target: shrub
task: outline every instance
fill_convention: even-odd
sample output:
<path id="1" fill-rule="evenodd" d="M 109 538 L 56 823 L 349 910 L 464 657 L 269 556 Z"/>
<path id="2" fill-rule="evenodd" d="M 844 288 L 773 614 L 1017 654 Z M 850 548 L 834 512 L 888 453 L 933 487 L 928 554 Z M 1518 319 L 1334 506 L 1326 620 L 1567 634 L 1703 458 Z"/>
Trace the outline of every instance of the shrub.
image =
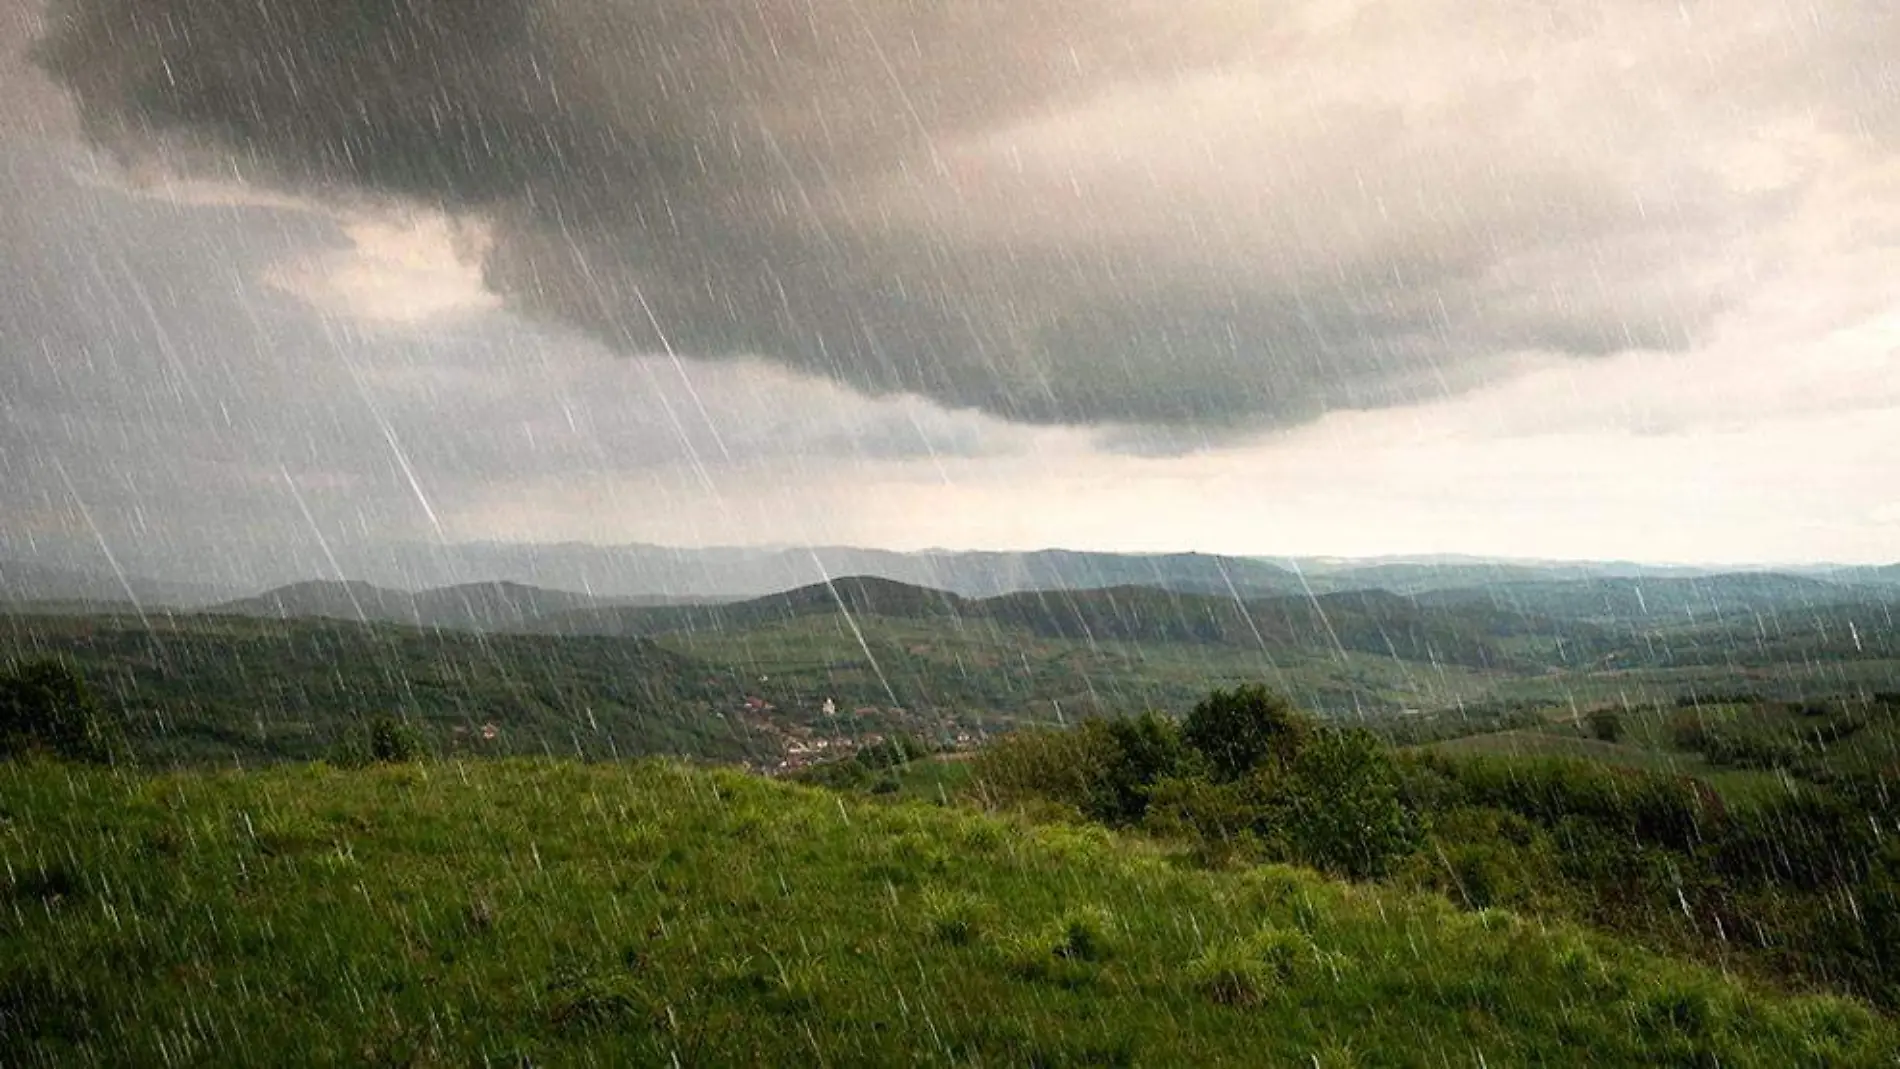
<path id="1" fill-rule="evenodd" d="M 1867 813 L 1847 801 L 1816 789 L 1784 795 L 1742 813 L 1733 821 L 1714 852 L 1715 869 L 1726 877 L 1788 884 L 1804 890 L 1847 886 L 1867 877 L 1880 836 L 1878 830 L 1870 825 Z"/>
<path id="2" fill-rule="evenodd" d="M 1419 840 L 1416 824 L 1400 802 L 1398 775 L 1388 754 L 1370 733 L 1357 730 L 1319 732 L 1297 756 L 1279 786 L 1289 839 L 1297 859 L 1314 867 L 1360 878 L 1382 874 L 1393 859 L 1415 848 Z"/>
<path id="3" fill-rule="evenodd" d="M 1726 811 L 1718 795 L 1691 777 L 1611 767 L 1580 759 L 1552 757 L 1530 759 L 1481 757 L 1455 759 L 1427 756 L 1420 763 L 1456 782 L 1450 793 L 1466 804 L 1491 806 L 1512 811 L 1551 828 L 1577 817 L 1637 841 L 1687 850 L 1703 842 L 1711 828 L 1721 825 Z"/>
<path id="4" fill-rule="evenodd" d="M 1051 981 L 1066 987 L 1079 987 L 1090 983 L 1097 974 L 1096 966 L 1111 957 L 1113 946 L 1109 933 L 1114 919 L 1103 909 L 1089 907 L 1067 912 L 1046 929 L 1039 932 L 1007 936 L 999 941 L 997 950 L 1007 971 L 1021 979 Z"/>
<path id="5" fill-rule="evenodd" d="M 333 747 L 331 761 L 340 767 L 357 768 L 376 763 L 402 763 L 420 760 L 427 756 L 426 741 L 420 729 L 411 722 L 388 715 L 381 715 L 346 732 Z"/>
<path id="6" fill-rule="evenodd" d="M 1190 840 L 1195 846 L 1199 862 L 1206 867 L 1222 867 L 1236 857 L 1256 852 L 1260 844 L 1253 827 L 1259 822 L 1259 809 L 1244 783 L 1215 783 L 1203 778 L 1190 776 L 1165 779 L 1152 788 L 1144 826 L 1151 832 L 1164 837 Z"/>
<path id="7" fill-rule="evenodd" d="M 1552 848 L 1552 835 L 1518 814 L 1491 808 L 1462 807 L 1433 815 L 1430 849 L 1416 853 L 1398 874 L 1406 884 L 1440 891 L 1469 908 L 1511 907 L 1522 908 L 1554 904 L 1564 887 L 1564 878 Z"/>
<path id="8" fill-rule="evenodd" d="M 1148 810 L 1153 786 L 1180 771 L 1184 752 L 1179 728 L 1173 721 L 1150 711 L 1136 717 L 1092 722 L 1083 728 L 1104 733 L 1102 779 L 1094 788 L 1088 809 L 1091 815 L 1110 823 L 1127 824 L 1139 822 Z"/>
<path id="9" fill-rule="evenodd" d="M 110 758 L 107 729 L 93 696 L 76 669 L 60 661 L 47 659 L 31 662 L 9 673 L 0 674 L 0 756 L 39 752 L 63 759 L 96 762 Z"/>
<path id="10" fill-rule="evenodd" d="M 1231 690 L 1215 690 L 1193 708 L 1182 726 L 1183 741 L 1206 761 L 1210 774 L 1219 781 L 1238 780 L 1263 763 L 1288 764 L 1299 751 L 1313 732 L 1312 721 L 1283 698 L 1258 685 L 1247 685 Z"/>
<path id="11" fill-rule="evenodd" d="M 1249 1006 L 1257 1004 L 1278 986 L 1277 979 L 1266 964 L 1250 953 L 1244 944 L 1227 943 L 1210 948 L 1189 965 L 1189 978 L 1193 988 L 1215 1003 L 1232 1006 Z"/>
<path id="12" fill-rule="evenodd" d="M 1076 812 L 1087 812 L 1105 778 L 1112 751 L 1107 735 L 1090 721 L 1075 730 L 1038 728 L 1015 731 L 992 742 L 975 756 L 973 775 L 982 796 L 991 804 L 1006 805 L 1045 800 L 1072 807 Z"/>
<path id="13" fill-rule="evenodd" d="M 1587 725 L 1592 737 L 1604 742 L 1615 743 L 1623 739 L 1624 727 L 1621 715 L 1616 709 L 1602 709 L 1590 713 L 1587 718 Z"/>
<path id="14" fill-rule="evenodd" d="M 930 748 L 915 736 L 899 732 L 863 747 L 854 754 L 850 761 L 869 771 L 879 771 L 901 767 L 931 754 Z"/>
<path id="15" fill-rule="evenodd" d="M 1041 798 L 1063 803 L 1092 818 L 1115 825 L 1140 822 L 1148 807 L 1153 786 L 1182 767 L 1184 752 L 1178 727 L 1160 714 L 1148 713 L 1129 719 L 1089 719 L 1071 730 L 1032 729 L 1009 734 L 979 753 L 974 774 L 993 802 L 1012 803 Z"/>
<path id="16" fill-rule="evenodd" d="M 411 722 L 388 716 L 382 716 L 373 721 L 370 727 L 369 753 L 374 761 L 385 763 L 397 763 L 418 760 L 426 756 L 426 745 L 421 731 Z"/>

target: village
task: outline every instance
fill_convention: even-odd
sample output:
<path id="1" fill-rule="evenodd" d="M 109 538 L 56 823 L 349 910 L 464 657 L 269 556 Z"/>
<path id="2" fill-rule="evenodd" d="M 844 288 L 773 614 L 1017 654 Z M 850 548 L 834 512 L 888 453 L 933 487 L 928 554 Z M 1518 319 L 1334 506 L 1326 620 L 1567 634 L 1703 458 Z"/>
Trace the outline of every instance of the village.
<path id="1" fill-rule="evenodd" d="M 780 756 L 747 763 L 747 767 L 763 774 L 777 776 L 789 775 L 817 765 L 849 759 L 861 751 L 886 744 L 899 737 L 940 753 L 968 751 L 981 746 L 985 735 L 952 725 L 941 717 L 922 717 L 902 707 L 861 706 L 842 712 L 831 697 L 821 701 L 816 719 L 802 720 L 781 716 L 776 704 L 756 696 L 746 696 L 738 711 L 751 728 L 775 735 L 780 741 Z"/>

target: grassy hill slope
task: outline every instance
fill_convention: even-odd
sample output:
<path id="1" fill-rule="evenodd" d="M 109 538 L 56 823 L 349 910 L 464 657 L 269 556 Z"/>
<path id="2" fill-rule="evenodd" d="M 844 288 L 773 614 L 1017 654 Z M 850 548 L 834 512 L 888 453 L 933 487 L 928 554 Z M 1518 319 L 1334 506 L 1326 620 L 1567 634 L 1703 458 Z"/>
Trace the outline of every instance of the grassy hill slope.
<path id="1" fill-rule="evenodd" d="M 1101 830 L 1022 826 L 970 812 L 863 803 L 785 784 L 658 763 L 473 762 L 338 772 L 319 767 L 149 778 L 44 765 L 1 765 L 0 1022 L 17 1064 L 291 1063 L 1181 1065 L 1888 1065 L 1899 1038 L 1890 1023 L 1843 999 L 1780 997 L 1559 926 L 1541 928 L 1501 913 L 1460 914 L 1439 899 L 1328 882 L 1295 869 L 1194 872 Z"/>

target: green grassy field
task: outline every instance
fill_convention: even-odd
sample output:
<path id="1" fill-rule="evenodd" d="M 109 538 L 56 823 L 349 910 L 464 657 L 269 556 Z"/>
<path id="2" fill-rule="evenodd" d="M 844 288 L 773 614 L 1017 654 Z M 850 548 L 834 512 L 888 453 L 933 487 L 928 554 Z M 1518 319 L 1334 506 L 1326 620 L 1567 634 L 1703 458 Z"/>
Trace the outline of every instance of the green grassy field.
<path id="1" fill-rule="evenodd" d="M 1771 771 L 1726 769 L 1713 765 L 1696 754 L 1586 738 L 1570 732 L 1539 729 L 1524 729 L 1466 737 L 1431 745 L 1431 750 L 1454 755 L 1487 755 L 1513 757 L 1536 757 L 1551 756 L 1580 758 L 1607 765 L 1690 776 L 1709 784 L 1734 803 L 1757 800 L 1788 792 L 1786 778 Z"/>
<path id="2" fill-rule="evenodd" d="M 1560 925 L 1539 926 L 1500 912 L 1460 913 L 1438 897 L 1335 883 L 1285 867 L 1211 873 L 1176 866 L 1153 846 L 1085 827 L 1033 827 L 968 811 L 866 802 L 755 778 L 670 765 L 508 761 L 414 765 L 343 773 L 319 766 L 149 777 L 41 764 L 0 764 L 0 849 L 6 872 L 0 922 L 0 1013 L 13 1065 L 230 1064 L 1422 1065 L 1891 1065 L 1900 1037 L 1890 1023 L 1846 999 L 1782 997 Z"/>
<path id="3" fill-rule="evenodd" d="M 1212 687 L 1264 680 L 1310 707 L 1334 714 L 1385 713 L 1408 707 L 1440 707 L 1483 696 L 1494 680 L 1482 671 L 1461 666 L 1418 664 L 1356 651 L 1263 650 L 1187 642 L 1087 641 L 1039 636 L 1026 629 L 983 621 L 961 624 L 893 617 L 818 615 L 727 631 L 680 632 L 657 636 L 660 645 L 705 662 L 733 666 L 749 678 L 765 677 L 781 690 L 809 701 L 829 696 L 856 704 L 899 704 L 973 714 L 988 712 L 993 720 L 1054 722 L 1096 713 L 1127 714 L 1154 708 L 1184 708 Z"/>
<path id="4" fill-rule="evenodd" d="M 1691 776 L 1714 787 L 1730 802 L 1750 802 L 1787 794 L 1798 780 L 1827 784 L 1840 777 L 1887 773 L 1900 767 L 1900 710 L 1885 702 L 1741 702 L 1718 700 L 1699 704 L 1637 706 L 1617 712 L 1618 736 L 1614 742 L 1593 737 L 1588 716 L 1563 716 L 1556 709 L 1539 725 L 1471 735 L 1434 743 L 1426 749 L 1452 755 L 1490 755 L 1512 757 L 1573 757 L 1607 765 Z M 1691 744 L 1683 732 L 1692 725 L 1705 735 L 1741 742 L 1724 747 Z"/>

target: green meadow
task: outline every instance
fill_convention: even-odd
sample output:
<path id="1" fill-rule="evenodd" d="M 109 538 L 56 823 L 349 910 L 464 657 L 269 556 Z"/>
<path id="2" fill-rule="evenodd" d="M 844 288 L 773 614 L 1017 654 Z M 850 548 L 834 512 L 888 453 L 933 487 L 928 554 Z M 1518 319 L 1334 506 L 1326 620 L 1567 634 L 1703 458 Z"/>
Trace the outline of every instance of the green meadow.
<path id="1" fill-rule="evenodd" d="M 1464 911 L 1429 893 L 1338 882 L 1282 865 L 1209 872 L 1184 864 L 1155 842 L 1089 826 L 1032 824 L 975 810 L 867 799 L 669 762 L 443 761 L 342 771 L 323 765 L 152 775 L 30 761 L 0 764 L 0 1016 L 12 1064 L 1175 1065 L 1892 1065 L 1900 1036 L 1888 1020 L 1842 997 L 1788 996 L 1558 923 L 1537 923 L 1500 910 Z"/>

